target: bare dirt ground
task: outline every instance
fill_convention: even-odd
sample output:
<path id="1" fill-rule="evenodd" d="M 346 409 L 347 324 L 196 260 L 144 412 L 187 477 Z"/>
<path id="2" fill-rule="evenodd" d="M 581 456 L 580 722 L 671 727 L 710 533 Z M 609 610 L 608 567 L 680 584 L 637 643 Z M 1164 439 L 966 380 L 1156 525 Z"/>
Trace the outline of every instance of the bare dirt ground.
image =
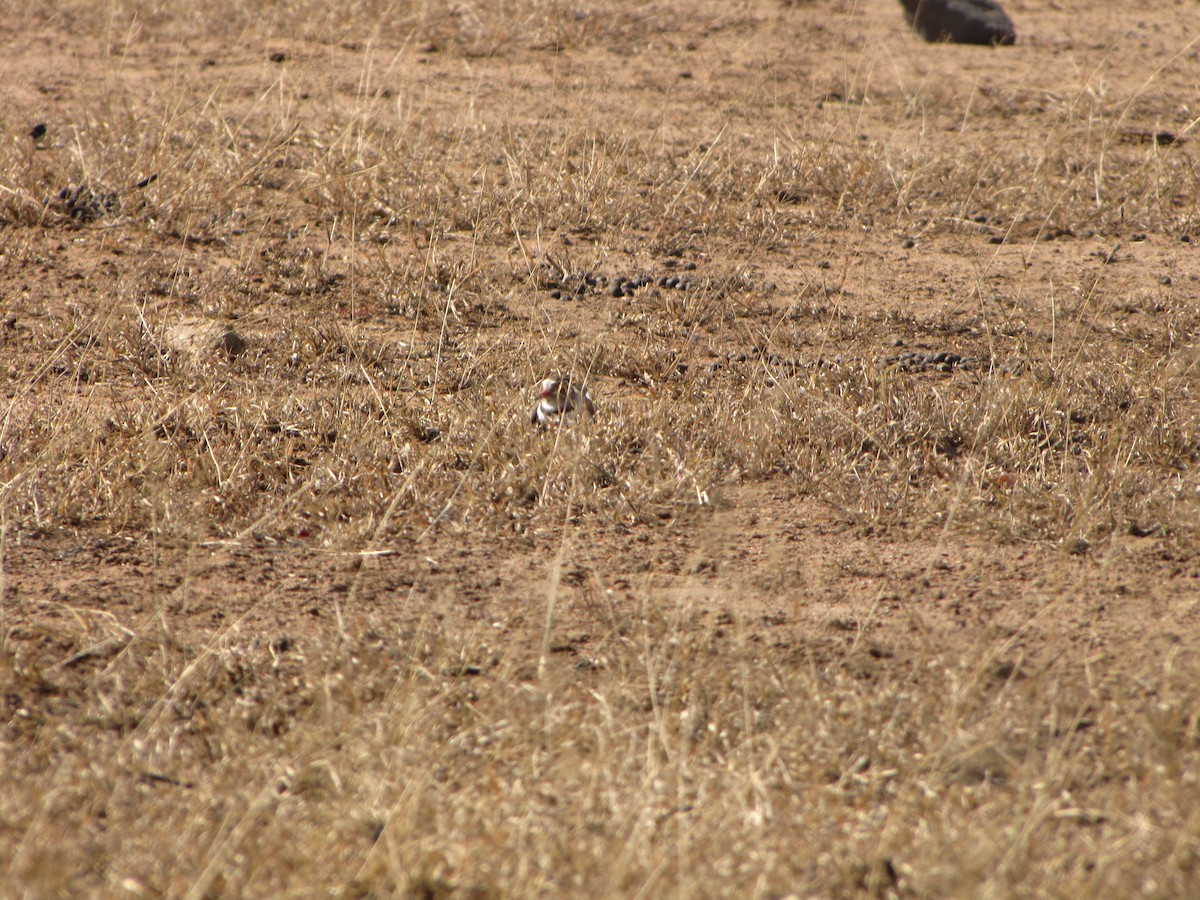
<path id="1" fill-rule="evenodd" d="M 1192 4 L 1008 3 L 1019 44 L 1003 49 L 927 45 L 905 28 L 900 5 L 833 2 L 386 4 L 40 3 L 0 16 L 0 748 L 0 883 L 6 896 L 1005 896 L 1200 895 L 1200 400 L 1200 176 L 1195 159 L 1200 29 Z M 528 423 L 538 381 L 556 371 L 587 381 L 599 406 L 594 422 L 539 432 Z"/>

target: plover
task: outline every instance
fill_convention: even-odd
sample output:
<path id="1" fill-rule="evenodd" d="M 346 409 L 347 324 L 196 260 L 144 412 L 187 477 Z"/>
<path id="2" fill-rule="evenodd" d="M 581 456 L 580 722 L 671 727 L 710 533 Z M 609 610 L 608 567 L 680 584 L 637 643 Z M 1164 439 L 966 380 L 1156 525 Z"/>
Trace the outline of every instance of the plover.
<path id="1" fill-rule="evenodd" d="M 567 422 L 576 419 L 585 412 L 588 417 L 595 415 L 595 406 L 586 386 L 574 386 L 567 377 L 551 377 L 542 381 L 540 389 L 540 399 L 531 416 L 532 423 L 544 427 L 556 420 Z"/>

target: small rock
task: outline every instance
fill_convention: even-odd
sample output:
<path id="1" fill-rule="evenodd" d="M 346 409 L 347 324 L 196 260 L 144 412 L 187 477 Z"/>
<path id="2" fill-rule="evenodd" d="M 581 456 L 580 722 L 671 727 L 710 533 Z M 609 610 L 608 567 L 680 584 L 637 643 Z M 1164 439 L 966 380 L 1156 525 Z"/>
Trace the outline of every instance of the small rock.
<path id="1" fill-rule="evenodd" d="M 245 354 L 246 342 L 233 328 L 225 323 L 210 320 L 188 319 L 168 327 L 165 334 L 165 343 L 168 348 L 178 353 L 196 357 L 216 352 L 232 358 Z"/>
<path id="2" fill-rule="evenodd" d="M 986 45 L 1010 45 L 1015 43 L 1016 37 L 1013 22 L 996 0 L 901 0 L 908 22 L 926 41 Z"/>

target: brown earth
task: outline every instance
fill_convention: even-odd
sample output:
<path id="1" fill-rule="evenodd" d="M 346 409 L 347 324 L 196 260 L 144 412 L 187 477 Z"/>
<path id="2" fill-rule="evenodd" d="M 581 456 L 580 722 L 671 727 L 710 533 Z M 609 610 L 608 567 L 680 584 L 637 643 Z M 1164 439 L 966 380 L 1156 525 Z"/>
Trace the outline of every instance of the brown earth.
<path id="1" fill-rule="evenodd" d="M 1176 715 L 1158 736 L 1170 775 L 1142 774 L 1148 797 L 1102 816 L 1076 796 L 1036 820 L 1079 866 L 1007 868 L 1011 848 L 952 872 L 970 838 L 898 837 L 864 863 L 744 862 L 697 885 L 667 851 L 619 881 L 572 882 L 546 872 L 589 869 L 571 857 L 491 870 L 446 850 L 421 858 L 417 880 L 379 874 L 380 840 L 404 845 L 394 813 L 340 863 L 311 848 L 292 865 L 322 891 L 680 893 L 1056 893 L 1113 883 L 1165 897 L 1200 888 L 1195 778 L 1200 592 L 1196 327 L 1200 327 L 1200 188 L 1193 144 L 1200 59 L 1194 6 L 1008 2 L 1019 44 L 999 49 L 926 44 L 906 29 L 899 3 L 521 3 L 474 6 L 291 3 L 250 9 L 220 0 L 210 7 L 42 4 L 0 15 L 3 159 L 0 171 L 0 470 L 3 740 L 9 784 L 0 811 L 0 868 L 12 894 L 305 892 L 239 852 L 262 780 L 214 777 L 229 756 L 217 724 L 177 731 L 160 720 L 204 660 L 243 654 L 247 683 L 292 661 L 302 672 L 267 703 L 276 736 L 313 716 L 343 653 L 408 672 L 404 646 L 430 634 L 421 665 L 451 692 L 466 673 L 515 698 L 525 683 L 561 692 L 625 668 L 636 644 L 698 641 L 717 673 L 746 664 L 872 691 L 953 692 L 952 682 L 994 682 L 980 708 L 1024 678 L 1031 719 L 1058 708 L 1102 771 L 1126 716 Z M 586 371 L 600 410 L 594 425 L 539 434 L 527 423 L 535 385 L 550 370 Z M 185 825 L 136 792 L 211 781 L 208 826 Z M 1037 782 L 1038 764 L 992 734 L 1009 785 Z M 244 343 L 221 345 L 179 326 L 192 321 L 234 330 Z M 236 717 L 236 676 L 199 705 Z M 900 354 L 945 351 L 961 362 L 906 365 Z M 616 279 L 645 273 L 652 282 L 614 297 Z M 472 843 L 440 819 L 427 839 Z M 452 776 L 486 794 L 487 776 L 465 767 Z M 980 774 L 970 790 L 1015 790 Z M 1134 833 L 1163 839 L 1124 855 Z M 370 711 L 368 687 L 347 704 Z"/>

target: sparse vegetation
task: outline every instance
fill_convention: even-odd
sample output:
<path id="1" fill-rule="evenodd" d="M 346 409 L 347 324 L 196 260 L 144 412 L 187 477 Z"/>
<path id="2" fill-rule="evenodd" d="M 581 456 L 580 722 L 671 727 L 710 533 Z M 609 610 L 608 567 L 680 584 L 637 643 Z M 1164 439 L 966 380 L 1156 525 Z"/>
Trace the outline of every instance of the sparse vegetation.
<path id="1" fill-rule="evenodd" d="M 159 3 L 77 0 L 0 13 L 6 105 L 0 109 L 0 603 L 0 883 L 6 896 L 1188 896 L 1200 893 L 1200 662 L 1193 624 L 1199 564 L 1198 208 L 1187 11 L 1012 9 L 1022 44 L 1001 50 L 927 46 L 905 31 L 899 4 L 515 1 L 489 4 Z M 529 427 L 535 384 L 552 371 L 589 383 L 600 411 L 592 423 L 542 431 Z"/>

